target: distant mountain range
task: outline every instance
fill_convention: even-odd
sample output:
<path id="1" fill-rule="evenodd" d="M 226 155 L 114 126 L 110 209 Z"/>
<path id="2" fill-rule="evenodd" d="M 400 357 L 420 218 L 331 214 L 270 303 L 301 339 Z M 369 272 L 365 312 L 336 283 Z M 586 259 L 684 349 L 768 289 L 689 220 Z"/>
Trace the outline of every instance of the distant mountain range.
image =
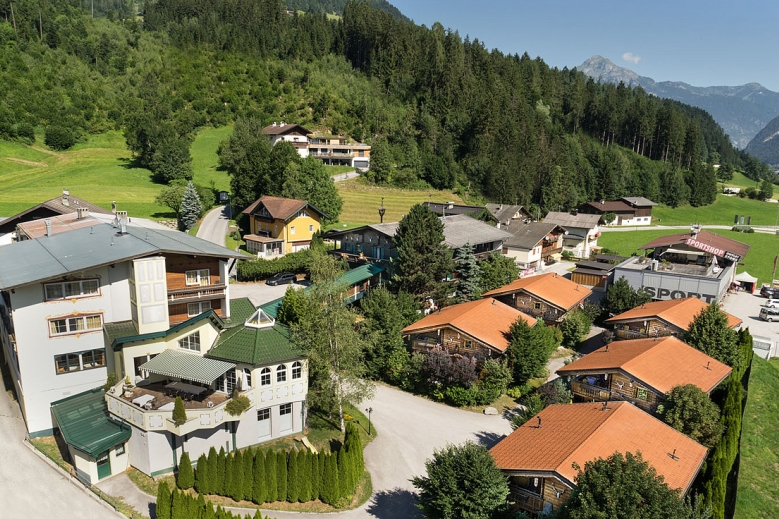
<path id="1" fill-rule="evenodd" d="M 600 56 L 593 56 L 576 68 L 596 80 L 603 82 L 619 83 L 621 81 L 630 86 L 640 86 L 646 91 L 659 97 L 673 99 L 706 110 L 725 131 L 738 148 L 744 149 L 757 134 L 773 119 L 779 115 L 779 93 L 773 92 L 756 83 L 732 87 L 725 86 L 697 87 L 681 82 L 657 82 L 650 78 L 641 76 L 630 70 L 619 66 L 607 59 Z"/>
<path id="2" fill-rule="evenodd" d="M 755 157 L 775 167 L 779 167 L 779 117 L 776 117 L 767 124 L 749 143 L 746 148 L 746 151 Z"/>

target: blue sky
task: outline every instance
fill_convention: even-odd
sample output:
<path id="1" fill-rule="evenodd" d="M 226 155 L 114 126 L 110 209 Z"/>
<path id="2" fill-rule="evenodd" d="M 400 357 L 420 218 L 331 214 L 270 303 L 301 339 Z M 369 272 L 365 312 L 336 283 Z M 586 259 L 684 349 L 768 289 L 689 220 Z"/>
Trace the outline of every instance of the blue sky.
<path id="1" fill-rule="evenodd" d="M 657 81 L 682 81 L 695 86 L 739 85 L 755 82 L 779 93 L 779 24 L 779 1 L 745 0 L 616 1 L 612 0 L 495 0 L 484 2 L 469 0 L 389 0 L 406 16 L 429 27 L 438 20 L 444 27 L 458 31 L 462 37 L 478 38 L 489 49 L 496 48 L 506 53 L 527 53 L 532 57 L 540 56 L 550 66 L 573 68 L 594 55 L 601 55 L 620 65 Z"/>

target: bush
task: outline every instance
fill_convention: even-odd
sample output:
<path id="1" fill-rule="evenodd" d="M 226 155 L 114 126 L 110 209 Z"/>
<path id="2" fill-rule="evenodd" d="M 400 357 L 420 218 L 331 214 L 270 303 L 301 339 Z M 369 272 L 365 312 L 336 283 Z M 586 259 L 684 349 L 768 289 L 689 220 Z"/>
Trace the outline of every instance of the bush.
<path id="1" fill-rule="evenodd" d="M 562 250 L 561 256 L 563 260 L 570 261 L 574 259 L 575 257 L 573 253 L 569 251 L 564 250 L 563 252 Z"/>
<path id="2" fill-rule="evenodd" d="M 566 316 L 560 326 L 563 337 L 563 345 L 576 348 L 589 332 L 592 322 L 585 312 L 577 309 Z"/>
<path id="3" fill-rule="evenodd" d="M 239 416 L 244 412 L 251 407 L 251 402 L 247 396 L 242 395 L 238 395 L 237 392 L 233 394 L 232 398 L 225 406 L 225 410 L 229 415 L 234 416 Z"/>
<path id="4" fill-rule="evenodd" d="M 46 129 L 44 141 L 46 145 L 50 147 L 51 149 L 60 151 L 71 148 L 76 143 L 76 137 L 72 131 L 66 128 L 57 126 L 53 126 Z"/>
<path id="5" fill-rule="evenodd" d="M 187 416 L 183 401 L 180 397 L 176 397 L 174 404 L 173 416 L 172 417 L 175 425 L 180 426 L 187 422 Z"/>
<path id="6" fill-rule="evenodd" d="M 278 273 L 283 272 L 302 273 L 307 270 L 309 256 L 307 251 L 299 251 L 271 260 L 259 259 L 252 261 L 241 261 L 238 265 L 238 281 L 257 281 L 266 279 Z"/>
<path id="7" fill-rule="evenodd" d="M 504 362 L 494 359 L 488 359 L 484 364 L 481 372 L 476 403 L 483 405 L 489 404 L 494 401 L 507 390 L 507 386 L 512 380 L 512 372 Z"/>
<path id="8" fill-rule="evenodd" d="M 514 416 L 511 421 L 512 430 L 518 428 L 544 409 L 546 403 L 542 395 L 536 392 L 529 395 L 522 401 L 525 408 Z"/>
<path id="9" fill-rule="evenodd" d="M 445 389 L 444 394 L 446 400 L 451 404 L 458 407 L 464 407 L 476 405 L 477 398 L 479 392 L 477 388 L 473 386 L 466 388 L 459 386 L 452 386 Z"/>
<path id="10" fill-rule="evenodd" d="M 35 135 L 34 128 L 31 124 L 27 123 L 20 123 L 17 127 L 16 131 L 18 138 L 22 139 L 30 143 L 35 143 Z"/>

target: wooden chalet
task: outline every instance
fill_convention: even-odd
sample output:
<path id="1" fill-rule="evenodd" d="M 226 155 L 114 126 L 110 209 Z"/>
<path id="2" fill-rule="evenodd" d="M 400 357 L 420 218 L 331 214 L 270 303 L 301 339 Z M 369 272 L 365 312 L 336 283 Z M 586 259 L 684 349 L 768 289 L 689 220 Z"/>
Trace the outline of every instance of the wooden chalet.
<path id="1" fill-rule="evenodd" d="M 665 337 L 657 339 L 641 339 L 613 342 L 561 368 L 556 373 L 562 377 L 571 377 L 574 400 L 583 402 L 625 400 L 648 412 L 655 412 L 673 388 L 680 385 L 694 384 L 709 395 L 732 371 L 730 367 L 673 337 Z"/>
<path id="2" fill-rule="evenodd" d="M 609 402 L 608 405 L 588 403 L 550 405 L 489 450 L 496 464 L 509 479 L 509 500 L 514 508 L 527 512 L 532 518 L 555 513 L 570 497 L 578 473 L 573 464 L 584 467 L 587 462 L 610 456 L 615 452 L 634 454 L 640 452 L 644 461 L 651 465 L 670 487 L 678 490 L 682 496 L 687 494 L 707 456 L 706 448 L 647 413 L 626 402 Z"/>
<path id="3" fill-rule="evenodd" d="M 548 324 L 559 324 L 564 318 L 567 313 L 582 306 L 586 298 L 590 296 L 592 291 L 566 278 L 555 273 L 545 274 L 518 279 L 506 285 L 483 294 L 484 297 L 492 297 L 535 318 L 541 318 Z"/>
<path id="4" fill-rule="evenodd" d="M 536 322 L 517 310 L 492 298 L 485 298 L 439 309 L 401 330 L 402 335 L 410 340 L 413 350 L 425 353 L 437 348 L 443 349 L 453 355 L 457 355 L 483 361 L 488 358 L 502 355 L 506 350 L 510 342 L 508 334 L 511 326 L 519 319 L 525 320 L 532 327 Z"/>
<path id="5" fill-rule="evenodd" d="M 613 325 L 616 339 L 634 339 L 647 337 L 680 336 L 689 328 L 695 317 L 701 313 L 708 305 L 700 299 L 693 297 L 650 302 L 607 319 L 606 323 Z M 735 316 L 727 314 L 729 326 L 735 328 L 741 324 L 742 320 Z"/>

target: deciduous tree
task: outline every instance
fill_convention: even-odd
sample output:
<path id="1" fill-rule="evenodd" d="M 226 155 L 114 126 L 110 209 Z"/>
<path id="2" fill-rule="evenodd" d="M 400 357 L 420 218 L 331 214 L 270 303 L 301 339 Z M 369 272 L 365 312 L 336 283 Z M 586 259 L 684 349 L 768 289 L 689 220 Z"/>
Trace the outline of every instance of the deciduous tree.
<path id="1" fill-rule="evenodd" d="M 530 379 L 544 375 L 546 364 L 551 354 L 560 345 L 562 336 L 559 330 L 547 326 L 540 320 L 532 327 L 521 317 L 509 329 L 510 341 L 507 353 L 515 384 L 523 385 Z"/>
<path id="2" fill-rule="evenodd" d="M 738 346 L 738 333 L 730 327 L 727 314 L 721 310 L 716 302 L 712 302 L 696 316 L 684 336 L 685 342 L 712 357 L 732 367 L 736 370 L 740 367 L 739 364 L 740 358 Z"/>
<path id="3" fill-rule="evenodd" d="M 482 293 L 498 288 L 510 283 L 519 277 L 519 271 L 518 266 L 513 258 L 506 256 L 497 251 L 490 254 L 487 259 L 480 263 L 480 269 L 479 284 Z"/>
<path id="4" fill-rule="evenodd" d="M 723 425 L 720 421 L 720 411 L 716 404 L 698 387 L 692 384 L 673 387 L 667 398 L 662 404 L 661 417 L 668 424 L 706 447 L 713 448 L 720 440 L 723 430 Z"/>
<path id="5" fill-rule="evenodd" d="M 606 312 L 615 315 L 625 312 L 647 302 L 651 301 L 651 297 L 644 292 L 636 291 L 623 276 L 609 287 L 603 299 L 602 304 Z"/>
<path id="6" fill-rule="evenodd" d="M 177 221 L 180 217 L 180 212 L 186 189 L 186 185 L 179 183 L 172 183 L 171 185 L 163 188 L 155 199 L 155 203 L 169 208 L 174 211 Z"/>

